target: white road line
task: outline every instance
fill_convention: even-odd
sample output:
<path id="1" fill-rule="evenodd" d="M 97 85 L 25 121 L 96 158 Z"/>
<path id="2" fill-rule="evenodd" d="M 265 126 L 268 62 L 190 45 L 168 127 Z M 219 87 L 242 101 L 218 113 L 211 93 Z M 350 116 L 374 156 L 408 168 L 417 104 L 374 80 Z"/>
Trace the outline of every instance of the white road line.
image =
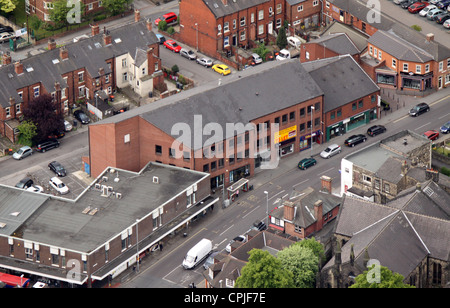
<path id="1" fill-rule="evenodd" d="M 255 210 L 259 208 L 257 207 L 256 207 L 253 209 L 241 218 L 243 218 L 243 219 Z"/>
<path id="2" fill-rule="evenodd" d="M 447 114 L 440 117 L 438 118 L 441 119 L 447 117 L 450 115 L 450 113 L 447 113 Z"/>
<path id="3" fill-rule="evenodd" d="M 310 180 L 308 179 L 305 180 L 292 186 L 293 187 L 295 187 L 304 183 Z"/>
<path id="4" fill-rule="evenodd" d="M 223 234 L 234 226 L 234 224 L 232 225 L 221 233 L 220 234 L 221 237 Z"/>
<path id="5" fill-rule="evenodd" d="M 334 169 L 336 167 L 333 167 L 329 169 L 324 171 L 325 172 L 323 172 L 318 175 L 321 175 L 330 171 Z"/>
<path id="6" fill-rule="evenodd" d="M 281 191 L 274 195 L 270 198 L 267 200 L 270 200 L 277 196 L 278 195 L 286 191 L 284 190 Z"/>
<path id="7" fill-rule="evenodd" d="M 427 123 L 419 127 L 415 128 L 415 130 L 417 130 L 421 129 L 421 128 L 426 126 L 432 123 L 430 122 Z"/>

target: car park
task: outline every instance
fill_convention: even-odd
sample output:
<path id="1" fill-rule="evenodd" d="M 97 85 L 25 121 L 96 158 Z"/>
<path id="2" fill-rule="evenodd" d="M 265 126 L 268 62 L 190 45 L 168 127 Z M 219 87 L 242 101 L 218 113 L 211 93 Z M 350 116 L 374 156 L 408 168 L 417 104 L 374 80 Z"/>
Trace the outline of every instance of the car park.
<path id="1" fill-rule="evenodd" d="M 358 144 L 361 143 L 365 142 L 367 139 L 365 135 L 361 134 L 356 134 L 358 135 L 353 135 L 346 139 L 344 143 L 345 143 L 346 146 L 353 147 Z"/>
<path id="2" fill-rule="evenodd" d="M 429 6 L 429 3 L 427 2 L 415 2 L 410 6 L 408 7 L 408 11 L 413 14 L 420 13 L 420 11 Z"/>
<path id="3" fill-rule="evenodd" d="M 160 18 L 157 18 L 155 21 L 155 25 L 158 26 L 159 22 L 162 21 L 166 21 L 167 24 L 169 24 L 173 23 L 177 21 L 177 16 L 174 12 L 170 12 L 165 14 Z"/>
<path id="4" fill-rule="evenodd" d="M 230 242 L 226 247 L 225 249 L 229 254 L 231 251 L 231 245 L 235 242 L 240 242 L 245 243 L 247 241 L 247 237 L 243 235 L 240 235 L 236 237 L 232 240 Z"/>
<path id="5" fill-rule="evenodd" d="M 227 66 L 223 64 L 216 64 L 212 66 L 212 69 L 216 72 L 224 76 L 230 74 L 231 72 L 228 66 Z"/>
<path id="6" fill-rule="evenodd" d="M 64 130 L 67 132 L 71 131 L 73 128 L 72 124 L 69 121 L 65 120 L 64 121 Z"/>
<path id="7" fill-rule="evenodd" d="M 447 12 L 445 12 L 440 14 L 435 17 L 435 21 L 439 24 L 443 24 L 446 20 L 450 19 L 450 14 Z"/>
<path id="8" fill-rule="evenodd" d="M 450 121 L 448 121 L 448 122 L 444 124 L 444 125 L 440 127 L 440 131 L 445 134 L 449 133 L 450 131 Z"/>
<path id="9" fill-rule="evenodd" d="M 0 33 L 0 43 L 3 43 L 9 41 L 9 39 L 14 38 L 16 37 L 14 33 L 12 32 L 2 32 L 4 33 Z"/>
<path id="10" fill-rule="evenodd" d="M 428 20 L 434 20 L 436 16 L 444 12 L 443 10 L 437 8 L 432 10 L 430 10 L 427 14 L 427 16 L 426 14 Z"/>
<path id="11" fill-rule="evenodd" d="M 432 10 L 437 8 L 437 6 L 433 4 L 430 4 L 419 12 L 419 16 L 424 17 L 426 17 L 427 13 Z"/>
<path id="12" fill-rule="evenodd" d="M 38 152 L 45 153 L 45 152 L 54 148 L 58 148 L 60 144 L 60 142 L 56 139 L 51 138 L 41 142 L 36 146 L 36 149 Z"/>
<path id="13" fill-rule="evenodd" d="M 168 40 L 166 40 L 163 44 L 163 46 L 169 50 L 173 51 L 174 52 L 179 53 L 182 47 L 179 45 L 174 40 L 170 39 Z"/>
<path id="14" fill-rule="evenodd" d="M 21 180 L 14 186 L 17 188 L 26 189 L 32 186 L 34 182 L 33 181 L 33 180 L 28 177 L 26 177 Z"/>
<path id="15" fill-rule="evenodd" d="M 371 127 L 367 130 L 367 133 L 368 135 L 373 137 L 379 134 L 386 132 L 386 128 L 384 126 L 380 125 L 375 125 Z"/>
<path id="16" fill-rule="evenodd" d="M 423 135 L 424 136 L 430 140 L 435 140 L 439 138 L 439 132 L 435 130 L 428 130 L 430 131 L 426 131 Z"/>
<path id="17" fill-rule="evenodd" d="M 57 192 L 61 194 L 65 194 L 69 193 L 69 189 L 67 185 L 66 185 L 57 177 L 52 177 L 49 181 L 50 186 L 54 188 Z"/>
<path id="18" fill-rule="evenodd" d="M 212 64 L 212 60 L 208 58 L 204 57 L 200 58 L 198 58 L 197 57 L 196 62 L 199 64 L 206 67 L 210 67 L 214 64 Z"/>
<path id="19" fill-rule="evenodd" d="M 302 170 L 304 170 L 312 166 L 316 165 L 317 161 L 313 158 L 303 158 L 298 164 L 298 168 Z"/>
<path id="20" fill-rule="evenodd" d="M 13 158 L 17 160 L 21 160 L 22 159 L 33 154 L 33 151 L 31 147 L 27 146 L 22 146 L 18 151 L 13 154 Z"/>
<path id="21" fill-rule="evenodd" d="M 329 158 L 335 155 L 340 153 L 341 151 L 341 147 L 337 144 L 331 144 L 324 150 L 320 153 L 320 156 L 324 158 Z"/>
<path id="22" fill-rule="evenodd" d="M 252 57 L 252 61 L 254 64 L 258 64 L 262 63 L 262 59 L 258 54 L 254 53 L 250 56 Z"/>
<path id="23" fill-rule="evenodd" d="M 32 185 L 25 190 L 35 192 L 41 193 L 45 192 L 44 191 L 43 187 L 39 185 Z"/>
<path id="24" fill-rule="evenodd" d="M 431 109 L 430 108 L 426 103 L 419 103 L 413 108 L 409 111 L 409 115 L 412 116 L 418 116 L 423 113 L 427 112 Z"/>
<path id="25" fill-rule="evenodd" d="M 185 48 L 181 48 L 180 53 L 180 55 L 190 60 L 195 60 L 197 57 L 195 53 L 190 49 Z"/>
<path id="26" fill-rule="evenodd" d="M 83 124 L 89 124 L 90 122 L 90 120 L 88 116 L 81 110 L 76 110 L 74 113 L 75 118 Z"/>
<path id="27" fill-rule="evenodd" d="M 158 40 L 160 45 L 162 45 L 166 40 L 166 38 L 162 35 L 158 33 L 156 33 L 156 36 Z"/>
<path id="28" fill-rule="evenodd" d="M 54 172 L 57 176 L 62 177 L 66 176 L 67 172 L 66 170 L 62 165 L 62 164 L 56 161 L 53 161 L 48 164 L 49 169 Z"/>

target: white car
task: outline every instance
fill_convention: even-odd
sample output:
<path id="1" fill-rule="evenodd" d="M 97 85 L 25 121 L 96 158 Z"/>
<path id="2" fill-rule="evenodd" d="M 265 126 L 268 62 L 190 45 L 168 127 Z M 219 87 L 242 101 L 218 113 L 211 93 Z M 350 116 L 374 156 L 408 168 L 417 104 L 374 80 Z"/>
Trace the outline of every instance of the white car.
<path id="1" fill-rule="evenodd" d="M 286 49 L 282 49 L 276 57 L 276 60 L 283 60 L 290 59 L 290 52 Z"/>
<path id="2" fill-rule="evenodd" d="M 69 188 L 57 177 L 52 177 L 49 182 L 50 186 L 51 186 L 61 194 L 65 194 L 69 193 Z"/>
<path id="3" fill-rule="evenodd" d="M 242 235 L 240 235 L 236 237 L 231 241 L 230 242 L 226 247 L 226 250 L 229 254 L 231 251 L 231 246 L 234 242 L 238 241 L 244 243 L 248 240 L 247 239 L 246 236 Z"/>
<path id="4" fill-rule="evenodd" d="M 331 144 L 324 150 L 320 153 L 320 156 L 323 158 L 329 158 L 341 152 L 341 148 L 339 145 L 335 144 Z"/>
<path id="5" fill-rule="evenodd" d="M 66 120 L 64 120 L 64 125 L 66 133 L 67 132 L 71 131 L 73 128 L 72 124 L 68 121 Z"/>
<path id="6" fill-rule="evenodd" d="M 438 7 L 435 5 L 429 5 L 423 9 L 419 12 L 419 15 L 422 17 L 426 17 L 427 14 L 430 10 L 435 9 Z"/>
<path id="7" fill-rule="evenodd" d="M 450 19 L 449 19 L 447 20 L 443 23 L 443 26 L 448 29 L 450 29 Z"/>
<path id="8" fill-rule="evenodd" d="M 289 36 L 288 38 L 287 36 L 287 41 L 289 45 L 293 47 L 298 49 L 299 48 L 300 48 L 301 43 L 300 39 L 297 39 L 299 38 L 293 36 Z"/>
<path id="9" fill-rule="evenodd" d="M 29 191 L 41 193 L 45 191 L 44 190 L 42 186 L 38 185 L 33 185 L 31 186 L 25 190 Z"/>
<path id="10" fill-rule="evenodd" d="M 3 42 L 9 41 L 10 38 L 14 38 L 17 36 L 14 33 L 10 32 L 3 32 L 5 33 L 0 33 L 0 43 L 5 43 Z"/>
<path id="11" fill-rule="evenodd" d="M 180 55 L 190 60 L 195 60 L 197 57 L 195 53 L 191 50 L 186 48 L 182 48 L 180 51 Z"/>

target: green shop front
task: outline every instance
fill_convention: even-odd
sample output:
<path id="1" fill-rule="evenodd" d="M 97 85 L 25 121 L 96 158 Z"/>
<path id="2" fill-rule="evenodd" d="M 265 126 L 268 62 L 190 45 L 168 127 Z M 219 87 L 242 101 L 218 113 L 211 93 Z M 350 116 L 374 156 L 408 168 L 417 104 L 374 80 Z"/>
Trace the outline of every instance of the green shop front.
<path id="1" fill-rule="evenodd" d="M 367 124 L 372 120 L 377 118 L 377 112 L 376 108 L 372 108 L 374 109 L 367 110 L 354 116 L 347 118 L 342 121 L 333 124 L 326 127 L 326 142 L 333 138 L 345 134 L 345 133 L 363 125 Z"/>

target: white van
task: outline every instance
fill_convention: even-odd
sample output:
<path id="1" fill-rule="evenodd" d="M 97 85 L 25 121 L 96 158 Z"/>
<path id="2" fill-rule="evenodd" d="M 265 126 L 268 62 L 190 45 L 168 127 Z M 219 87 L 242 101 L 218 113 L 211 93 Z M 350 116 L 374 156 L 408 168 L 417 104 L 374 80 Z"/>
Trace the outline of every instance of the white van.
<path id="1" fill-rule="evenodd" d="M 301 43 L 300 39 L 297 38 L 293 36 L 289 36 L 288 38 L 287 36 L 287 41 L 290 46 L 298 49 L 299 48 L 300 48 Z"/>
<path id="2" fill-rule="evenodd" d="M 212 241 L 204 238 L 193 247 L 189 250 L 184 259 L 182 265 L 185 269 L 192 269 L 211 254 L 212 250 Z"/>
<path id="3" fill-rule="evenodd" d="M 254 53 L 252 55 L 252 60 L 255 64 L 259 64 L 262 63 L 262 59 L 258 54 Z"/>

